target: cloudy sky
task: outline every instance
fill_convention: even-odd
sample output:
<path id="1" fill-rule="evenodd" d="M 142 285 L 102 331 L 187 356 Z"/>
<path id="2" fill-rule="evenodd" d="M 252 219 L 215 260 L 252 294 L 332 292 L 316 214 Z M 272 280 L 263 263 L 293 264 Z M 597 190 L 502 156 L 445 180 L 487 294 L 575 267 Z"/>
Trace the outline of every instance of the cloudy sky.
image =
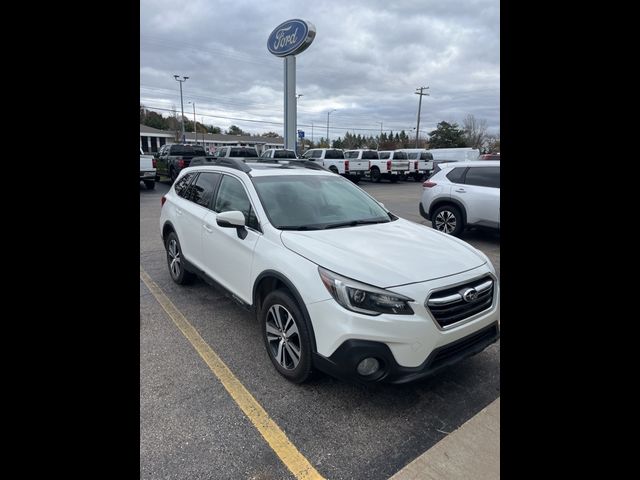
<path id="1" fill-rule="evenodd" d="M 423 97 L 420 125 L 421 137 L 443 120 L 460 124 L 468 113 L 487 122 L 489 133 L 500 133 L 500 55 L 499 0 L 255 0 L 186 0 L 140 0 L 140 102 L 150 108 L 180 109 L 179 85 L 172 75 L 189 76 L 183 87 L 185 115 L 192 119 L 194 101 L 198 120 L 226 129 L 234 124 L 248 132 L 256 134 L 272 131 L 283 134 L 283 60 L 269 53 L 266 44 L 270 32 L 285 20 L 299 18 L 314 23 L 317 35 L 311 46 L 297 57 L 298 124 L 308 138 L 326 136 L 327 111 L 337 109 L 330 116 L 330 137 L 334 139 L 348 131 L 365 135 L 378 135 L 381 121 L 384 131 L 415 133 L 419 96 L 414 93 L 418 87 L 427 86 L 429 95 Z"/>

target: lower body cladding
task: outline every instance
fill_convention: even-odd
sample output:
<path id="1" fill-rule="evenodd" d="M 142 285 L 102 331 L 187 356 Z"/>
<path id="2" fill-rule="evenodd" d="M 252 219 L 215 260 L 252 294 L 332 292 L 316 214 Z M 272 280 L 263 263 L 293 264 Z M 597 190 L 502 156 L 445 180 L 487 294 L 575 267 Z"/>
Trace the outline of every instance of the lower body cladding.
<path id="1" fill-rule="evenodd" d="M 365 383 L 377 382 L 404 383 L 420 379 L 481 351 L 499 339 L 499 288 L 497 280 L 483 267 L 465 273 L 440 279 L 388 289 L 415 299 L 410 305 L 415 315 L 388 315 L 370 316 L 356 313 L 345 309 L 332 299 L 307 305 L 314 329 L 317 349 L 313 360 L 316 368 L 339 378 Z M 485 280 L 491 276 L 494 286 L 488 306 L 480 311 L 471 309 L 471 315 L 447 326 L 442 327 L 425 305 L 425 300 L 434 292 L 446 289 L 448 293 L 452 287 Z"/>

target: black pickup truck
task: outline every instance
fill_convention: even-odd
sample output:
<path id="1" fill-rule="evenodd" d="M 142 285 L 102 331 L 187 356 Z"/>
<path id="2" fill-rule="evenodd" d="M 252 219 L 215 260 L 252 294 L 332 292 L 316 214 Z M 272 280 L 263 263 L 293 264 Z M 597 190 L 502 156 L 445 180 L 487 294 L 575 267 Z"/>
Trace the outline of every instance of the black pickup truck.
<path id="1" fill-rule="evenodd" d="M 199 157 L 208 157 L 203 147 L 199 145 L 177 144 L 170 145 L 164 145 L 158 153 L 157 157 L 156 166 L 157 174 L 168 177 L 174 182 L 182 169 L 188 167 L 193 159 Z"/>

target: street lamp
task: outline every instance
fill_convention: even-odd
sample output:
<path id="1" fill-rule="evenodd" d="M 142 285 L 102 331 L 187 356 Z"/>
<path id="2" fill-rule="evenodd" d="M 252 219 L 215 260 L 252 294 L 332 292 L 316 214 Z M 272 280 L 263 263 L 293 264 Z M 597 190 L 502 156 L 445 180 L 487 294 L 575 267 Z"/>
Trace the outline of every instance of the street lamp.
<path id="1" fill-rule="evenodd" d="M 197 137 L 196 123 L 196 119 L 195 102 L 193 102 L 189 101 L 188 103 L 193 105 L 194 124 L 194 136 L 196 145 L 198 144 Z"/>
<path id="2" fill-rule="evenodd" d="M 179 82 L 180 84 L 181 109 L 181 117 L 182 141 L 184 144 L 185 140 L 184 118 L 183 98 L 182 87 L 182 83 L 188 79 L 190 77 L 184 76 L 180 80 L 179 75 L 174 75 L 175 80 Z"/>
<path id="3" fill-rule="evenodd" d="M 338 110 L 334 109 L 328 112 L 327 113 L 327 141 L 330 148 L 329 135 L 329 117 L 331 113 L 336 111 Z"/>

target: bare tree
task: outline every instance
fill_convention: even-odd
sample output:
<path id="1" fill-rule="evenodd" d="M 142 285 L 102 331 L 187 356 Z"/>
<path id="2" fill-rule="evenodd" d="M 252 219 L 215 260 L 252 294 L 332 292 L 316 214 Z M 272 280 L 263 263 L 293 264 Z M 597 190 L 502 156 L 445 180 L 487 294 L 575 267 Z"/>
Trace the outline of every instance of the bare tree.
<path id="1" fill-rule="evenodd" d="M 490 134 L 485 136 L 483 147 L 483 153 L 500 153 L 500 134 L 499 132 L 496 134 Z"/>
<path id="2" fill-rule="evenodd" d="M 486 136 L 487 126 L 486 120 L 477 120 L 473 114 L 469 114 L 463 121 L 464 138 L 468 146 L 476 149 L 480 149 L 484 142 Z"/>

